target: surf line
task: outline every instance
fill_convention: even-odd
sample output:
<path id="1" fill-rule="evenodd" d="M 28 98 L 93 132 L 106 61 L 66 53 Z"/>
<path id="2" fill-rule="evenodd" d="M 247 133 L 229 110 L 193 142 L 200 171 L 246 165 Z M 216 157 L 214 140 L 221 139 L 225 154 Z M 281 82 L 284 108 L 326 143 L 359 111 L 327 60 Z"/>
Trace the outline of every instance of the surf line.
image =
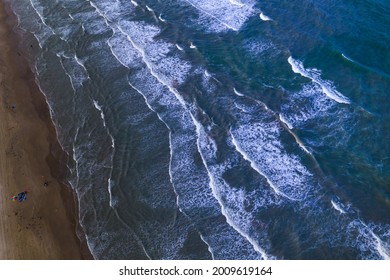
<path id="1" fill-rule="evenodd" d="M 245 96 L 245 95 L 237 91 L 236 88 L 233 88 L 234 93 L 238 96 L 242 97 Z"/>
<path id="2" fill-rule="evenodd" d="M 267 182 L 277 195 L 284 197 L 292 201 L 298 201 L 298 200 L 287 195 L 280 191 L 271 181 L 261 170 L 257 164 L 249 158 L 249 155 L 242 149 L 233 135 L 233 134 L 230 128 L 229 132 L 232 140 L 232 142 L 238 152 L 242 155 L 245 160 L 249 162 L 252 168 L 259 174 L 266 179 Z"/>
<path id="3" fill-rule="evenodd" d="M 260 19 L 264 21 L 272 21 L 272 19 L 264 14 L 262 11 L 259 15 Z"/>
<path id="4" fill-rule="evenodd" d="M 346 210 L 345 212 L 339 204 L 338 206 L 338 203 L 332 200 L 331 199 L 331 203 L 333 207 L 333 208 L 342 214 L 345 214 L 346 212 Z"/>
<path id="5" fill-rule="evenodd" d="M 138 88 L 129 81 L 128 80 L 128 84 L 137 92 L 144 98 L 145 102 L 149 109 L 155 113 L 161 122 L 165 123 L 164 124 L 167 128 L 169 132 L 169 146 L 170 152 L 169 169 L 169 173 L 170 181 L 171 185 L 176 197 L 176 205 L 179 211 L 185 216 L 192 222 L 194 222 L 192 220 L 183 209 L 180 204 L 180 196 L 177 191 L 176 186 L 173 175 L 172 170 L 173 150 L 172 145 L 172 131 L 168 124 L 165 122 L 158 112 L 154 109 L 144 93 Z M 198 230 L 196 228 L 196 230 L 199 235 L 201 239 L 206 245 L 212 257 L 212 259 L 215 259 L 213 249 L 210 244 L 204 237 L 202 233 Z M 147 250 L 143 247 L 145 254 L 147 254 Z"/>
<path id="6" fill-rule="evenodd" d="M 293 72 L 299 74 L 304 77 L 308 78 L 313 82 L 319 86 L 320 86 L 323 92 L 330 98 L 338 103 L 349 104 L 351 104 L 350 103 L 349 99 L 344 96 L 339 92 L 333 88 L 332 89 L 333 86 L 328 81 L 324 81 L 315 75 L 311 73 L 310 72 L 311 69 L 305 69 L 302 62 L 294 59 L 290 56 L 288 59 L 288 63 L 291 65 L 292 69 Z"/>
<path id="7" fill-rule="evenodd" d="M 308 154 L 312 156 L 311 152 L 306 148 L 304 144 L 296 134 L 292 131 L 293 127 L 293 125 L 284 118 L 282 114 L 279 113 L 279 119 L 286 127 L 288 132 L 292 135 L 299 146 L 300 148 Z"/>
<path id="8" fill-rule="evenodd" d="M 342 53 L 341 54 L 341 55 L 343 58 L 356 66 L 358 66 L 366 70 L 367 71 L 373 72 L 383 76 L 387 78 L 390 78 L 390 75 L 378 69 L 376 69 L 372 67 L 365 65 L 355 60 L 354 60 L 347 56 Z"/>
<path id="9" fill-rule="evenodd" d="M 383 246 L 383 242 L 373 231 L 369 226 L 362 221 L 363 220 L 358 219 L 358 220 L 368 231 L 371 235 L 375 241 L 375 248 L 379 255 L 385 260 L 390 260 L 390 255 L 387 249 Z"/>
<path id="10" fill-rule="evenodd" d="M 217 17 L 208 12 L 197 5 L 188 0 L 184 0 L 196 9 L 203 12 L 204 13 L 218 21 L 221 24 L 230 29 L 234 31 L 239 31 L 239 28 L 236 28 L 229 25 L 228 24 Z"/>
<path id="11" fill-rule="evenodd" d="M 196 128 L 197 137 L 197 141 L 198 151 L 200 152 L 201 158 L 209 177 L 209 185 L 212 191 L 213 195 L 216 199 L 221 207 L 221 211 L 222 215 L 226 218 L 226 222 L 239 234 L 247 240 L 253 247 L 255 251 L 259 253 L 264 260 L 272 259 L 275 258 L 271 255 L 268 255 L 265 250 L 260 247 L 258 243 L 239 227 L 237 225 L 231 218 L 228 214 L 223 203 L 222 202 L 221 197 L 217 190 L 217 185 L 214 176 L 210 170 L 209 166 L 207 164 L 206 160 L 203 155 L 200 140 L 200 135 L 204 129 L 201 125 L 191 113 L 190 115 Z"/>
<path id="12" fill-rule="evenodd" d="M 160 14 L 158 18 L 161 22 L 166 22 L 166 21 L 162 16 L 162 14 Z"/>

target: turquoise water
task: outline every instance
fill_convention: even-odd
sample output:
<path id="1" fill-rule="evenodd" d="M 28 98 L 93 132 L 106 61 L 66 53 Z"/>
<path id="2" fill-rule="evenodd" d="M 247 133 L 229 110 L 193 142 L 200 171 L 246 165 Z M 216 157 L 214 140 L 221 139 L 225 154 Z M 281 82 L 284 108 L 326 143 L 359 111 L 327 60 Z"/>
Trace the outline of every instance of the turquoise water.
<path id="1" fill-rule="evenodd" d="M 77 192 L 80 208 L 80 220 L 94 258 L 102 259 L 390 259 L 390 176 L 389 139 L 390 37 L 390 4 L 385 1 L 310 1 L 194 0 L 148 1 L 14 0 L 10 5 L 20 21 L 16 30 L 23 35 L 22 44 L 29 54 L 32 68 L 49 105 L 60 143 L 70 157 L 68 183 Z"/>

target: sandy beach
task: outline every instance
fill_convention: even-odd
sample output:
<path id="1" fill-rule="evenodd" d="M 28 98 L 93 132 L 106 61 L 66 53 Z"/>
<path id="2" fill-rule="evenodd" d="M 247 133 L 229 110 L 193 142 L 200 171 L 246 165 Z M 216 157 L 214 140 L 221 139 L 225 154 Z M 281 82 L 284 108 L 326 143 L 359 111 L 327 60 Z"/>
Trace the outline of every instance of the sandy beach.
<path id="1" fill-rule="evenodd" d="M 4 5 L 1 0 L 0 8 L 0 138 L 0 259 L 87 259 L 92 257 L 86 250 L 85 242 L 81 242 L 76 234 L 77 222 L 73 195 L 70 189 L 60 184 L 56 177 L 58 173 L 59 165 L 51 155 L 51 151 L 57 147 L 55 131 L 49 117 L 48 108 L 43 96 L 35 84 L 33 76 L 15 43 L 15 35 L 7 24 L 8 20 Z M 11 200 L 12 196 L 27 190 L 27 199 L 22 202 Z"/>

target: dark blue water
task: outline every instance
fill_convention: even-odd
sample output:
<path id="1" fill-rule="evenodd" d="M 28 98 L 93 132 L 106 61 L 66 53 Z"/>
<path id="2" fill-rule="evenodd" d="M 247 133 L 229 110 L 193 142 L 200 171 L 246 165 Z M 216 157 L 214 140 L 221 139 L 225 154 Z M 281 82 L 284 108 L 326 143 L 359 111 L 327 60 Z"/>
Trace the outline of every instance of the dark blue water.
<path id="1" fill-rule="evenodd" d="M 296 0 L 282 1 L 222 0 L 116 0 L 13 0 L 11 5 L 20 22 L 15 30 L 23 35 L 22 45 L 49 105 L 60 143 L 70 157 L 68 183 L 76 191 L 79 202 L 81 224 L 94 257 L 101 259 L 390 259 L 390 117 L 389 113 L 390 65 L 390 5 L 388 1 L 371 0 L 367 1 Z"/>

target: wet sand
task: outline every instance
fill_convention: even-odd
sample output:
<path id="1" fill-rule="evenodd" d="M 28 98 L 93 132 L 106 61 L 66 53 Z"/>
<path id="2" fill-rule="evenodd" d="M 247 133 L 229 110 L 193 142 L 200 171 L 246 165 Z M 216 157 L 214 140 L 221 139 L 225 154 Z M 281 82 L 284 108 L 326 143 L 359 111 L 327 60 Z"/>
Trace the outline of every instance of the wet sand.
<path id="1" fill-rule="evenodd" d="M 87 259 L 91 258 L 84 241 L 80 241 L 76 234 L 77 227 L 76 210 L 72 191 L 67 187 L 61 184 L 57 178 L 61 171 L 61 163 L 53 157 L 53 153 L 58 154 L 59 145 L 56 141 L 55 131 L 49 115 L 48 107 L 42 94 L 35 83 L 34 77 L 17 47 L 15 34 L 11 30 L 8 24 L 9 20 L 3 2 L 0 0 L 0 259 Z M 11 200 L 12 196 L 23 191 L 28 191 L 26 201 L 20 202 Z M 46 180 L 48 185 L 43 185 Z"/>

